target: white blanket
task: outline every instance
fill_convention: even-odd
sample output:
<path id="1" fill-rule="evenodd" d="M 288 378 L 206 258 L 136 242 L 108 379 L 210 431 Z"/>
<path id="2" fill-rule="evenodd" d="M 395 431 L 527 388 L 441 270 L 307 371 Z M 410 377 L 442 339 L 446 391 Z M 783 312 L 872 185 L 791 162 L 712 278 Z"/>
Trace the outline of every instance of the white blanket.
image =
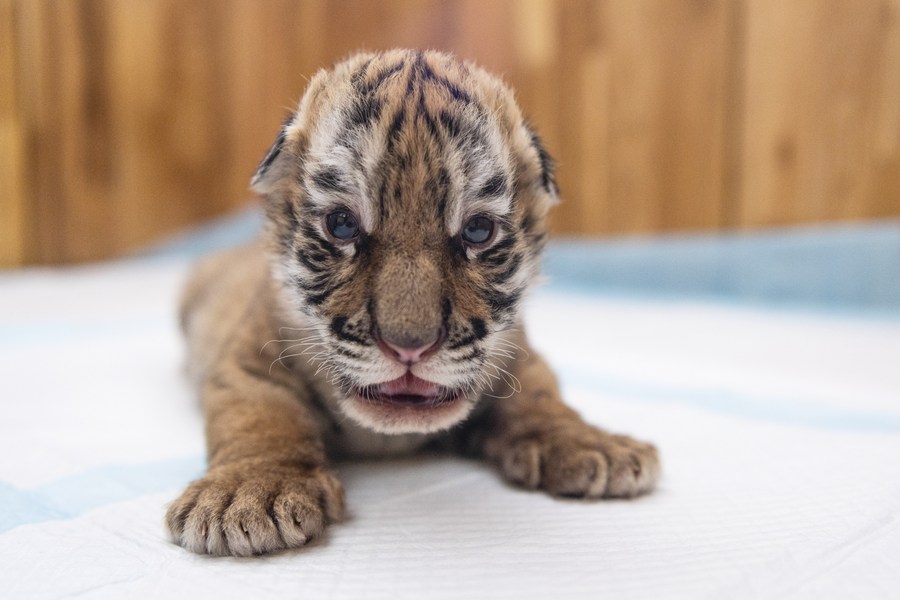
<path id="1" fill-rule="evenodd" d="M 786 309 L 681 299 L 603 295 L 556 284 L 530 298 L 526 313 L 533 341 L 557 368 L 568 399 L 590 422 L 657 443 L 664 461 L 664 476 L 657 492 L 637 500 L 588 502 L 555 499 L 506 486 L 486 464 L 440 456 L 338 465 L 348 497 L 349 520 L 330 528 L 324 539 L 305 549 L 252 560 L 196 556 L 168 542 L 161 522 L 165 507 L 203 468 L 202 418 L 182 373 L 183 347 L 175 326 L 174 303 L 189 262 L 185 258 L 160 257 L 66 270 L 29 270 L 0 277 L 0 598 L 258 598 L 588 598 L 899 597 L 900 585 L 900 318 L 897 313 Z"/>

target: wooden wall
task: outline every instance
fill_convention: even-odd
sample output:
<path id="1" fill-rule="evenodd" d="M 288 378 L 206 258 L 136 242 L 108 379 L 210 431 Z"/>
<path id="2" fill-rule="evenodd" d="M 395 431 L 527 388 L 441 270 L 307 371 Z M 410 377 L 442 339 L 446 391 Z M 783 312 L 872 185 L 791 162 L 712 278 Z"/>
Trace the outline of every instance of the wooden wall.
<path id="1" fill-rule="evenodd" d="M 406 46 L 450 49 L 507 77 L 558 161 L 564 201 L 553 218 L 557 233 L 602 234 L 757 227 L 787 223 L 900 216 L 900 0 L 307 0 L 0 0 L 0 265 L 69 262 L 119 255 L 176 229 L 246 203 L 248 178 L 311 74 L 356 49 Z"/>

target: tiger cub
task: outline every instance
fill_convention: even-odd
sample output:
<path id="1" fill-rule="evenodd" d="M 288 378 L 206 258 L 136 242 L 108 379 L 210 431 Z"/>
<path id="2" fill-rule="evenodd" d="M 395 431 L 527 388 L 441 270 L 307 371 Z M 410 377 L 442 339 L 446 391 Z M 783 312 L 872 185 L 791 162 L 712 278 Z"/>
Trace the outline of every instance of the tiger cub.
<path id="1" fill-rule="evenodd" d="M 341 517 L 345 496 L 328 460 L 340 456 L 397 455 L 437 444 L 489 460 L 509 482 L 557 495 L 594 498 L 635 496 L 653 488 L 660 470 L 655 447 L 591 427 L 562 402 L 555 377 L 545 361 L 528 345 L 519 315 L 520 301 L 538 273 L 539 255 L 546 239 L 546 212 L 558 200 L 552 162 L 504 83 L 476 66 L 439 52 L 396 51 L 359 54 L 315 76 L 252 179 L 252 188 L 265 199 L 267 231 L 255 245 L 215 256 L 199 264 L 187 287 L 181 313 L 191 365 L 204 406 L 208 453 L 208 474 L 191 484 L 167 511 L 166 524 L 175 541 L 192 551 L 217 555 L 254 555 L 304 545 Z"/>

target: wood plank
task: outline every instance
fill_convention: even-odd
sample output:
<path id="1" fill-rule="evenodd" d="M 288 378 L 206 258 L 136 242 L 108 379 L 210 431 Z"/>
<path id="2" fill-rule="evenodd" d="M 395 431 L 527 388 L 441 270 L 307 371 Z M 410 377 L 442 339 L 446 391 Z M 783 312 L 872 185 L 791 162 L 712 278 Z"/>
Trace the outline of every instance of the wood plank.
<path id="1" fill-rule="evenodd" d="M 27 195 L 23 176 L 25 165 L 23 131 L 18 103 L 19 97 L 17 62 L 17 37 L 16 25 L 18 8 L 14 0 L 0 0 L 0 268 L 21 265 L 25 260 L 24 235 L 25 231 L 24 214 Z"/>

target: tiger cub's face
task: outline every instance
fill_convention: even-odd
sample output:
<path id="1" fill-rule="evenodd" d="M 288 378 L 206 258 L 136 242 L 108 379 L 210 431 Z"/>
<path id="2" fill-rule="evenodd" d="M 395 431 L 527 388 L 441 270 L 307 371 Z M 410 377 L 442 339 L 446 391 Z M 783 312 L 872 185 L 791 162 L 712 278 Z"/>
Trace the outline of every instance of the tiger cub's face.
<path id="1" fill-rule="evenodd" d="M 379 54 L 360 54 L 313 78 L 296 113 L 292 114 L 253 179 L 254 188 L 265 196 L 276 274 L 287 310 L 310 328 L 310 354 L 341 392 L 341 409 L 359 423 L 384 433 L 429 432 L 449 427 L 464 418 L 497 373 L 493 368 L 508 351 L 501 334 L 515 324 L 520 300 L 537 273 L 537 258 L 545 236 L 545 214 L 557 195 L 549 158 L 523 119 L 510 91 L 498 80 L 482 70 L 441 53 L 398 50 Z"/>

